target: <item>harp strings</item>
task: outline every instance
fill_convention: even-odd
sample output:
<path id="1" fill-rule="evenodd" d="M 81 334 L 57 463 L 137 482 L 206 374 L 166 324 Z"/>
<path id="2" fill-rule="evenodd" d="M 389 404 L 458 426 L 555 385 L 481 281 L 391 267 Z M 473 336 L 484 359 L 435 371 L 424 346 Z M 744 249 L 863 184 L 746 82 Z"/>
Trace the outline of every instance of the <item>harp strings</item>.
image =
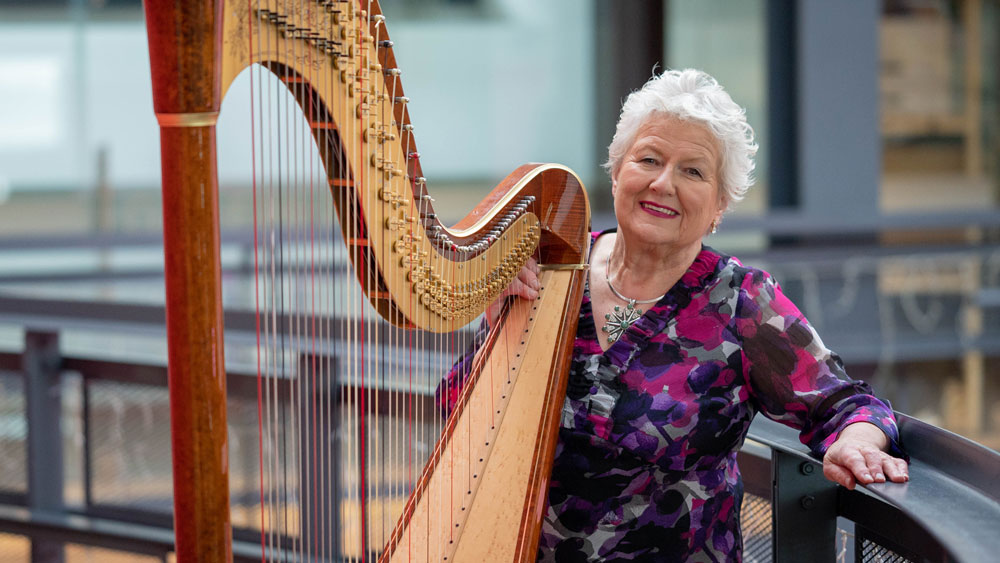
<path id="1" fill-rule="evenodd" d="M 343 488 L 340 482 L 341 473 L 335 466 L 342 457 L 338 449 L 341 443 L 338 433 L 343 426 L 339 418 L 342 394 L 331 390 L 340 390 L 338 360 L 342 355 L 342 339 L 334 333 L 345 334 L 344 326 L 337 326 L 340 315 L 342 290 L 349 284 L 341 283 L 338 272 L 346 269 L 343 265 L 347 262 L 346 247 L 335 242 L 336 221 L 334 205 L 325 206 L 328 222 L 328 242 L 331 256 L 330 267 L 329 304 L 327 320 L 331 343 L 328 361 L 329 370 L 326 383 L 327 411 L 325 415 L 327 426 L 325 449 L 327 453 L 325 474 L 328 485 L 323 501 L 326 511 L 326 524 L 323 528 L 323 535 L 328 541 L 328 548 L 323 555 L 333 560 L 340 556 L 340 549 L 343 544 L 337 524 L 337 516 L 341 506 L 340 493 Z M 328 117 L 332 127 L 327 146 L 326 162 L 336 173 L 328 173 L 330 191 L 336 200 L 337 194 L 347 190 L 348 177 L 345 157 L 341 149 L 343 145 L 343 133 L 334 126 L 344 123 L 342 116 L 330 113 Z M 326 64 L 322 77 L 327 91 L 331 91 L 338 80 L 331 64 Z M 337 57 L 336 46 L 331 42 L 328 50 L 332 57 Z M 328 37 L 328 41 L 334 41 L 333 37 Z"/>
<path id="2" fill-rule="evenodd" d="M 305 106 L 307 128 L 303 127 L 300 135 L 308 187 L 307 204 L 303 209 L 308 211 L 308 256 L 304 257 L 308 267 L 308 336 L 308 378 L 305 383 L 308 418 L 302 422 L 310 429 L 308 443 L 304 446 L 311 451 L 307 468 L 308 482 L 305 488 L 311 493 L 304 495 L 310 534 L 312 552 L 317 555 L 321 554 L 322 520 L 319 510 L 320 497 L 319 468 L 319 413 L 321 398 L 321 385 L 320 356 L 325 354 L 320 348 L 322 340 L 319 334 L 318 317 L 320 313 L 319 304 L 317 270 L 317 233 L 316 226 L 318 167 L 319 163 L 316 157 L 316 148 L 313 143 L 313 129 L 321 131 L 315 95 L 310 86 L 301 83 L 299 90 Z M 304 53 L 307 68 L 312 68 L 317 61 L 313 49 L 306 48 L 305 44 L 296 43 Z M 313 4 L 306 4 L 304 25 L 310 25 L 315 16 Z"/>
<path id="3" fill-rule="evenodd" d="M 367 452 L 368 424 L 367 410 L 369 397 L 365 385 L 369 371 L 365 351 L 370 335 L 366 329 L 365 295 L 360 291 L 356 291 L 354 301 L 356 314 L 351 316 L 359 321 L 356 339 L 352 340 L 356 353 L 349 361 L 354 367 L 354 379 L 351 384 L 354 400 L 351 408 L 353 424 L 347 437 L 350 456 L 355 460 L 351 467 L 352 482 L 351 493 L 354 507 L 345 523 L 352 533 L 347 540 L 351 560 L 366 561 L 369 541 L 368 535 L 369 531 Z M 359 163 L 356 180 L 357 214 L 367 202 L 367 195 L 370 190 L 371 178 L 363 164 L 363 148 L 357 140 L 362 124 L 359 115 L 345 115 L 348 125 L 348 147 L 354 154 L 353 162 Z M 356 104 L 360 104 L 364 86 L 359 51 L 357 56 L 347 58 L 348 86 L 354 92 L 345 111 Z M 357 233 L 357 244 L 352 246 L 355 265 L 369 258 L 367 254 L 374 248 L 363 244 L 370 242 L 373 232 L 364 232 L 361 215 L 355 215 L 352 232 Z M 350 19 L 351 33 L 346 41 L 359 49 L 363 26 L 360 14 Z M 363 289 L 370 290 L 373 274 L 367 267 L 362 276 Z M 364 9 L 363 3 L 357 8 Z"/>
<path id="4" fill-rule="evenodd" d="M 378 390 L 376 394 L 375 417 L 377 434 L 375 460 L 386 460 L 382 463 L 375 462 L 372 467 L 376 484 L 373 488 L 372 506 L 377 515 L 373 520 L 372 546 L 381 546 L 387 525 L 386 521 L 391 512 L 394 452 L 392 448 L 395 413 L 393 409 L 395 390 L 395 359 L 394 336 L 392 327 L 388 327 L 383 345 L 376 345 L 380 358 L 378 369 Z M 385 95 L 385 83 L 381 76 L 377 58 L 368 63 L 369 81 L 377 96 Z M 383 31 L 382 19 L 375 19 L 372 33 L 376 47 Z M 385 144 L 380 144 L 375 152 L 387 163 L 391 146 L 387 148 Z M 389 181 L 380 175 L 376 181 L 375 191 L 389 190 Z M 385 252 L 384 244 L 371 247 L 380 254 L 380 263 L 384 263 L 388 257 Z M 380 112 L 379 119 L 385 123 L 384 105 L 378 104 L 374 106 Z M 368 193 L 372 200 L 372 206 L 376 204 L 377 194 Z M 373 14 L 370 3 L 366 6 L 366 13 Z M 380 217 L 379 222 L 384 222 L 384 218 Z M 378 403 L 384 400 L 384 404 Z"/>
<path id="5" fill-rule="evenodd" d="M 274 156 L 276 137 L 273 133 L 275 117 L 271 96 L 273 85 L 259 64 L 250 71 L 257 74 L 256 93 L 259 119 L 258 128 L 261 151 L 260 170 L 254 174 L 262 181 L 254 181 L 254 187 L 263 191 L 264 206 L 258 208 L 258 228 L 261 232 L 256 239 L 264 241 L 263 249 L 256 252 L 264 266 L 256 281 L 264 289 L 256 292 L 258 297 L 259 317 L 263 319 L 263 345 L 258 353 L 263 359 L 262 383 L 257 384 L 264 389 L 263 400 L 261 462 L 262 498 L 262 549 L 265 553 L 278 547 L 278 537 L 284 527 L 278 512 L 283 503 L 279 501 L 280 483 L 279 463 L 283 456 L 279 452 L 278 413 L 281 406 L 278 401 L 279 365 L 277 335 L 277 284 L 275 283 L 280 244 L 276 230 L 275 160 Z M 273 47 L 270 27 L 263 24 L 261 12 L 257 12 L 258 52 Z"/>
<path id="6" fill-rule="evenodd" d="M 394 69 L 378 67 L 367 55 L 366 38 L 371 35 L 376 55 L 387 36 L 382 20 L 372 17 L 379 9 L 368 0 L 341 2 L 286 0 L 249 0 L 252 52 L 261 55 L 250 71 L 255 259 L 254 290 L 258 321 L 260 513 L 261 543 L 264 559 L 372 561 L 378 559 L 446 423 L 429 398 L 441 378 L 467 346 L 466 336 L 409 330 L 384 323 L 369 301 L 382 289 L 374 261 L 400 260 L 374 236 L 397 211 L 380 200 L 379 193 L 407 191 L 393 186 L 408 179 L 418 218 L 392 234 L 408 246 L 427 235 L 423 227 L 433 210 L 426 194 L 405 104 Z M 473 488 L 470 482 L 436 488 L 438 497 L 424 504 L 427 518 L 454 533 L 455 491 Z M 482 279 L 490 265 L 466 248 L 450 266 L 451 279 Z M 423 545 L 423 553 L 408 552 L 404 558 L 427 560 L 442 548 L 431 544 L 439 535 L 428 526 L 420 529 L 425 538 L 406 538 L 406 546 Z M 295 29 L 319 29 L 329 32 L 329 49 L 317 49 L 306 41 L 288 41 Z M 411 299 L 400 312 L 423 327 L 431 312 Z M 370 174 L 365 164 L 373 156 L 384 163 L 401 162 L 403 168 Z M 320 105 L 315 85 L 338 95 L 342 103 Z M 294 61 L 316 70 L 309 79 L 279 61 Z M 289 14 L 283 29 L 265 14 Z M 367 225 L 360 215 L 361 208 L 373 210 Z M 336 12 L 348 33 L 331 21 Z M 433 255 L 426 258 L 441 268 L 441 258 Z M 355 276 L 357 265 L 367 266 Z"/>
<path id="7" fill-rule="evenodd" d="M 364 345 L 360 348 L 362 368 L 360 386 L 362 396 L 359 405 L 358 447 L 360 464 L 358 469 L 361 523 L 360 539 L 360 559 L 367 562 L 372 547 L 373 524 L 372 497 L 373 483 L 377 478 L 372 469 L 371 459 L 378 441 L 373 439 L 377 430 L 377 419 L 372 415 L 373 399 L 371 391 L 372 385 L 377 376 L 377 351 L 374 347 L 374 335 L 368 322 L 371 318 L 364 303 L 365 295 L 360 295 L 362 339 Z M 366 27 L 365 16 L 356 18 L 356 31 L 353 41 L 358 50 L 354 80 L 357 86 L 356 102 L 362 109 L 358 111 L 354 121 L 360 131 L 365 125 L 364 105 L 369 82 L 365 74 L 364 46 L 362 41 Z M 361 209 L 373 209 L 372 193 L 376 179 L 372 173 L 364 173 Z M 381 225 L 365 223 L 363 230 L 367 244 L 365 250 L 366 260 L 371 259 L 371 254 L 377 251 L 374 242 L 375 230 Z M 364 290 L 369 293 L 376 288 L 374 268 L 365 268 Z M 359 143 L 359 158 L 364 158 L 365 151 Z M 368 4 L 362 3 L 363 10 Z M 359 166 L 362 171 L 367 169 Z"/>
<path id="8" fill-rule="evenodd" d="M 254 295 L 256 346 L 258 351 L 262 350 L 262 328 L 261 289 L 260 274 L 261 270 L 259 249 L 261 244 L 259 237 L 260 229 L 258 221 L 258 190 L 257 179 L 259 175 L 257 152 L 261 127 L 258 118 L 260 111 L 256 104 L 260 98 L 258 89 L 260 82 L 260 77 L 255 81 L 256 68 L 251 68 L 249 75 L 250 90 L 251 160 L 251 174 L 253 229 L 253 289 Z M 263 362 L 262 355 L 259 351 L 256 358 L 257 382 L 258 458 L 258 482 L 260 515 L 258 520 L 261 531 L 261 551 L 262 561 L 266 556 L 267 537 L 265 524 L 264 497 L 265 492 L 264 479 L 264 413 Z M 249 17 L 247 24 L 247 35 L 253 43 L 254 17 Z M 252 12 L 252 0 L 247 0 L 248 12 Z M 259 48 L 259 42 L 250 45 L 251 51 Z"/>
<path id="9" fill-rule="evenodd" d="M 304 224 L 303 215 L 304 200 L 303 167 L 300 143 L 300 120 L 295 119 L 295 102 L 292 96 L 285 96 L 283 100 L 285 134 L 290 141 L 285 143 L 287 158 L 285 190 L 288 194 L 288 222 L 286 226 L 290 243 L 290 266 L 289 277 L 292 284 L 288 293 L 288 307 L 291 313 L 289 321 L 289 332 L 291 336 L 291 351 L 290 364 L 294 397 L 293 408 L 289 409 L 289 423 L 292 429 L 293 457 L 291 465 L 297 469 L 295 473 L 297 483 L 290 493 L 298 509 L 297 520 L 299 532 L 296 537 L 296 552 L 304 555 L 309 542 L 309 469 L 304 421 L 308 419 L 308 398 L 309 364 L 303 344 L 305 327 L 303 321 L 305 303 L 303 269 Z M 302 86 L 295 82 L 289 66 L 285 65 L 282 70 L 283 83 L 297 89 Z M 299 42 L 286 42 L 286 56 L 296 61 L 300 54 Z M 301 25 L 301 14 L 293 12 L 300 19 L 293 24 Z"/>

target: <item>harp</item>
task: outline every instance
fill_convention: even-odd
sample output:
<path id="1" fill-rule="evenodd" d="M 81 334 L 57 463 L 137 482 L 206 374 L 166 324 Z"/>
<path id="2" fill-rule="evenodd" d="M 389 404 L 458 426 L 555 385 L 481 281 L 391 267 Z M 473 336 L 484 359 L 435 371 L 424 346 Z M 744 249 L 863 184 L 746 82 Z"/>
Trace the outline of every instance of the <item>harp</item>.
<path id="1" fill-rule="evenodd" d="M 287 283 L 255 271 L 254 279 L 258 304 L 260 389 L 286 389 L 261 400 L 261 450 L 285 448 L 275 422 L 266 418 L 271 405 L 288 399 L 287 417 L 304 422 L 318 418 L 317 397 L 340 410 L 345 422 L 338 430 L 352 449 L 343 456 L 321 452 L 333 438 L 302 428 L 292 458 L 301 468 L 282 475 L 296 489 L 274 510 L 261 492 L 261 556 L 286 560 L 497 561 L 534 559 L 584 275 L 590 208 L 577 176 L 560 165 L 524 165 L 513 172 L 463 219 L 449 228 L 437 218 L 421 167 L 392 46 L 378 2 L 302 0 L 145 1 L 156 115 L 160 125 L 176 546 L 179 561 L 226 561 L 232 559 L 219 239 L 219 209 L 215 129 L 223 95 L 247 67 L 278 80 L 299 107 L 304 137 L 322 177 L 303 179 L 284 171 L 276 185 L 309 184 L 309 202 L 320 206 L 334 228 L 323 244 L 341 245 L 321 268 L 344 260 L 363 302 L 344 305 L 334 299 L 316 311 L 297 313 L 294 322 L 309 352 L 272 371 L 283 351 L 267 347 L 282 320 L 274 311 Z M 423 468 L 401 481 L 396 500 L 376 506 L 368 496 L 391 470 L 376 457 L 384 411 L 396 407 L 408 418 L 426 394 L 380 387 L 385 357 L 383 334 L 399 343 L 451 342 L 447 334 L 470 323 L 500 294 L 532 254 L 543 264 L 541 297 L 535 302 L 514 302 L 475 358 L 474 368 L 451 415 L 435 430 L 436 444 L 422 456 Z M 353 342 L 339 360 L 347 378 L 321 371 L 323 338 L 335 333 Z M 283 226 L 255 229 L 255 239 L 266 239 L 253 254 L 271 272 L 283 265 L 266 252 L 285 231 Z M 323 315 L 346 317 L 345 307 L 356 314 L 325 330 L 317 329 Z M 268 116 L 268 107 L 252 102 L 250 121 Z M 303 231 L 314 232 L 315 209 L 310 208 Z M 316 283 L 315 266 L 295 265 Z M 262 460 L 260 483 L 275 480 Z M 404 430 L 391 450 L 413 438 Z M 252 161 L 256 177 L 266 164 Z M 441 363 L 438 378 L 450 367 Z"/>

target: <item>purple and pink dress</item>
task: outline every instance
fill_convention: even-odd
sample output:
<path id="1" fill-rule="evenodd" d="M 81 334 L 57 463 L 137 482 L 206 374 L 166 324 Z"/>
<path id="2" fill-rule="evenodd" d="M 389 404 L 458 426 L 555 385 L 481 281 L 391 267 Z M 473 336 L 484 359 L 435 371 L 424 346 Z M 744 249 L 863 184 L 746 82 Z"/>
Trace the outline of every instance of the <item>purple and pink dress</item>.
<path id="1" fill-rule="evenodd" d="M 599 345 L 600 333 L 591 310 L 589 287 L 584 293 L 548 497 L 548 509 L 541 533 L 538 561 L 563 563 L 593 561 L 691 562 L 741 561 L 742 543 L 739 520 L 743 488 L 736 457 L 756 412 L 800 430 L 800 440 L 821 457 L 846 425 L 864 420 L 881 428 L 891 440 L 891 454 L 903 457 L 890 405 L 873 396 L 868 384 L 848 379 L 840 359 L 825 346 L 805 318 L 766 271 L 745 267 L 735 259 L 705 246 L 682 278 L 605 352 Z M 471 364 L 475 346 L 454 366 L 439 389 L 438 403 L 446 410 L 454 403 Z"/>

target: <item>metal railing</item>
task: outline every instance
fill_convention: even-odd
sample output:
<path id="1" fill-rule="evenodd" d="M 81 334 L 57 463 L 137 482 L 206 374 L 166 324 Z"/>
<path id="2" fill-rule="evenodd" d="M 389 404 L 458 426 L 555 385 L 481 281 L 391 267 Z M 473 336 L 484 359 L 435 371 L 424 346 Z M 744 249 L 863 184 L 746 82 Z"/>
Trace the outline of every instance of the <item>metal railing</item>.
<path id="1" fill-rule="evenodd" d="M 754 423 L 740 458 L 746 493 L 742 512 L 746 561 L 992 561 L 1000 544 L 1000 454 L 953 434 L 899 414 L 902 439 L 911 454 L 910 482 L 903 484 L 877 484 L 850 492 L 823 479 L 820 463 L 811 458 L 793 430 L 759 417 Z M 116 407 L 127 417 L 109 422 L 134 427 L 139 417 L 163 417 L 166 413 L 141 412 L 141 404 L 162 404 L 166 399 L 166 370 L 162 365 L 98 360 L 59 354 L 57 333 L 27 331 L 23 351 L 0 354 L 0 386 L 12 378 L 19 380 L 24 394 L 25 482 L 22 487 L 0 491 L 0 532 L 30 539 L 35 562 L 55 560 L 61 544 L 72 543 L 155 557 L 164 561 L 173 548 L 169 495 L 169 461 L 154 476 L 131 474 L 137 488 L 143 479 L 165 479 L 167 490 L 145 497 L 114 496 L 94 472 L 104 457 L 95 450 L 108 447 L 105 435 L 94 427 Z M 84 501 L 76 504 L 63 502 L 64 456 L 50 445 L 62 442 L 60 427 L 76 421 L 64 421 L 63 394 L 65 379 L 77 377 L 82 381 L 83 466 Z M 243 521 L 234 522 L 236 560 L 257 560 L 260 556 L 259 535 Z M 256 479 L 239 472 L 256 463 L 255 453 L 250 463 L 234 463 L 233 510 L 257 494 L 239 487 L 256 486 Z M 233 401 L 250 400 L 256 388 L 253 374 L 230 373 L 230 392 Z M 116 445 L 133 455 L 136 444 L 127 437 Z M 155 420 L 152 425 L 163 435 L 168 427 Z"/>
<path id="2" fill-rule="evenodd" d="M 165 360 L 156 357 L 146 360 L 114 359 L 102 349 L 64 352 L 59 343 L 67 333 L 139 335 L 159 343 L 165 339 L 163 306 L 0 295 L 0 325 L 24 328 L 24 343 L 0 356 L 0 560 L 5 539 L 30 542 L 33 561 L 59 561 L 65 544 L 76 544 L 115 550 L 165 561 L 173 548 Z M 900 414 L 901 436 L 912 458 L 910 483 L 875 485 L 850 492 L 823 479 L 819 461 L 811 458 L 792 430 L 758 417 L 739 456 L 745 489 L 742 517 L 746 561 L 994 561 L 1000 546 L 1000 454 L 951 433 Z M 1000 300 L 996 284 L 973 284 L 973 293 L 921 295 L 890 283 L 908 274 L 906 268 L 886 271 L 881 260 L 924 258 L 972 252 L 972 262 L 1000 264 L 996 235 L 1000 216 L 984 214 L 973 223 L 987 234 L 974 243 L 949 246 L 885 247 L 872 234 L 871 225 L 848 226 L 846 233 L 860 240 L 851 249 L 790 246 L 758 255 L 739 253 L 748 262 L 760 259 L 805 308 L 826 338 L 840 327 L 830 308 L 868 308 L 863 292 L 889 292 L 892 301 L 877 304 L 900 315 L 906 298 L 929 310 L 935 298 L 961 318 L 977 310 L 988 311 L 978 333 L 961 332 L 958 320 L 938 323 L 953 335 L 916 351 L 899 344 L 919 332 L 889 324 L 880 313 L 875 326 L 855 317 L 850 326 L 864 341 L 855 350 L 847 340 L 845 360 L 884 361 L 887 345 L 897 360 L 929 354 L 953 355 L 975 350 L 992 356 L 1000 352 L 997 335 Z M 227 351 L 230 391 L 232 499 L 236 560 L 260 559 L 259 531 L 248 518 L 258 498 L 256 440 L 239 432 L 256 432 L 256 384 L 253 366 Z M 845 232 L 843 225 L 804 225 L 795 217 L 766 222 L 745 221 L 743 227 L 777 237 Z M 54 274 L 5 276 L 0 283 L 117 279 L 121 271 L 92 269 Z M 252 344 L 255 324 L 252 312 L 226 311 L 227 347 Z M 228 264 L 231 271 L 245 274 L 250 251 L 244 235 L 235 234 L 223 241 L 238 250 Z M 40 239 L 0 245 L 0 251 L 60 247 L 68 241 Z M 899 219 L 895 228 L 952 228 L 955 221 Z M 814 281 L 817 271 L 842 275 L 844 287 L 828 287 Z M 156 279 L 158 268 L 141 268 L 131 273 L 137 278 Z M 119 247 L 122 239 L 100 239 L 100 249 Z M 159 237 L 151 236 L 129 244 L 157 246 Z M 861 256 L 852 262 L 846 274 L 844 258 Z M 734 217 L 728 228 L 741 226 Z"/>

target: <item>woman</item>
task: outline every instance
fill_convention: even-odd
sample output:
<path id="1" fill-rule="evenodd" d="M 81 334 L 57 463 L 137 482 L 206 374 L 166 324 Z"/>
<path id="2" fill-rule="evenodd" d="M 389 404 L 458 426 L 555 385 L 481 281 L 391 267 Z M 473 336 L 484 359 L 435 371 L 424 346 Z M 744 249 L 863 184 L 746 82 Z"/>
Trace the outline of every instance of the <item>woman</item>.
<path id="1" fill-rule="evenodd" d="M 702 244 L 702 237 L 716 229 L 729 205 L 741 199 L 750 185 L 756 146 L 744 112 L 710 76 L 697 70 L 667 71 L 627 97 L 605 165 L 611 175 L 617 228 L 593 235 L 588 288 L 584 294 L 539 550 L 541 561 L 739 561 L 743 547 L 738 522 L 743 489 L 735 457 L 757 412 L 801 430 L 800 438 L 823 462 L 826 477 L 844 486 L 908 479 L 906 462 L 887 453 L 903 456 L 889 405 L 872 396 L 867 384 L 848 380 L 838 357 L 825 348 L 811 326 L 766 272 L 750 268 Z M 537 297 L 537 267 L 531 262 L 506 293 L 530 299 Z M 458 363 L 449 376 L 451 389 L 458 389 L 469 361 Z"/>

